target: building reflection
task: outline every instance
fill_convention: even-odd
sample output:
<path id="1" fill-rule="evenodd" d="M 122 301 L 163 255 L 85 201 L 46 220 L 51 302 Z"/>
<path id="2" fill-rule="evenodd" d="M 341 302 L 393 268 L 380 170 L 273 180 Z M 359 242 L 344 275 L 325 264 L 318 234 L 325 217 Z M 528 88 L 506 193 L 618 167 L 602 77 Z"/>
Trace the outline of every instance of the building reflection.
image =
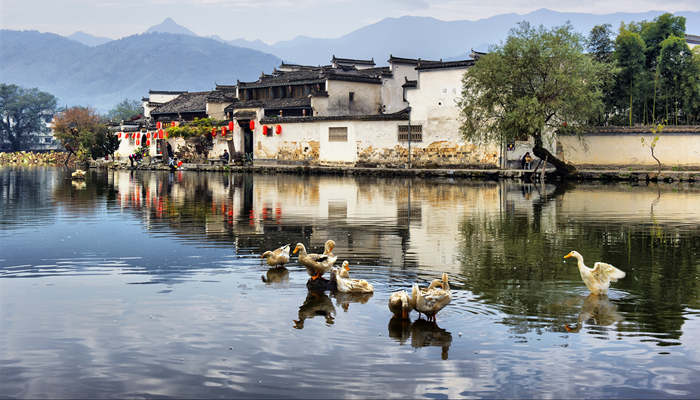
<path id="1" fill-rule="evenodd" d="M 105 176 L 116 207 L 139 216 L 149 231 L 170 236 L 177 240 L 202 242 L 208 245 L 231 247 L 237 255 L 256 254 L 284 243 L 303 242 L 310 251 L 319 251 L 327 239 L 336 240 L 335 254 L 356 264 L 378 267 L 376 278 L 388 285 L 404 285 L 417 279 L 429 280 L 438 272 L 447 272 L 459 281 L 455 289 L 472 291 L 481 301 L 506 311 L 503 321 L 519 332 L 544 328 L 529 315 L 564 324 L 578 311 L 557 306 L 582 285 L 576 269 L 562 267 L 561 257 L 574 248 L 590 260 L 603 260 L 626 270 L 628 277 L 613 286 L 623 293 L 639 294 L 635 309 L 622 301 L 619 313 L 638 330 L 670 332 L 671 337 L 680 337 L 685 304 L 698 303 L 693 285 L 696 273 L 695 254 L 700 251 L 700 211 L 695 204 L 700 189 L 687 185 L 681 192 L 670 187 L 654 188 L 631 185 L 547 185 L 512 182 L 485 182 L 436 178 L 420 180 L 362 177 L 227 174 L 185 172 L 109 171 Z M 80 191 L 59 185 L 55 197 L 66 202 L 93 190 L 88 179 L 88 188 Z M 567 289 L 554 289 L 564 283 Z"/>

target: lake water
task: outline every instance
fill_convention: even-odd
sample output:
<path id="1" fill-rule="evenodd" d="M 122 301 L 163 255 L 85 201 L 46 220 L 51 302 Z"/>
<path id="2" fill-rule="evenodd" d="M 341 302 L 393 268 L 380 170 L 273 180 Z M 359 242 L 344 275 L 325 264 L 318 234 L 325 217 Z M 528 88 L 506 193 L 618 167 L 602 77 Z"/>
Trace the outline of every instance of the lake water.
<path id="1" fill-rule="evenodd" d="M 441 179 L 402 179 L 174 172 L 89 171 L 86 182 L 72 182 L 65 170 L 0 168 L 0 397 L 59 398 L 261 397 L 534 398 L 697 398 L 700 388 L 700 187 L 689 185 L 578 184 L 562 186 Z M 373 296 L 351 297 L 307 290 L 307 271 L 293 258 L 285 272 L 271 271 L 261 263 L 260 252 L 288 243 L 303 242 L 310 251 L 320 252 L 326 239 L 334 239 L 339 261 L 350 260 L 352 275 L 375 284 Z M 447 271 L 454 300 L 437 315 L 437 324 L 418 319 L 414 311 L 408 324 L 393 320 L 386 304 L 391 292 L 436 279 Z M 575 248 L 591 266 L 600 259 L 628 272 L 626 278 L 613 284 L 607 298 L 589 297 L 574 262 L 561 258 Z"/>

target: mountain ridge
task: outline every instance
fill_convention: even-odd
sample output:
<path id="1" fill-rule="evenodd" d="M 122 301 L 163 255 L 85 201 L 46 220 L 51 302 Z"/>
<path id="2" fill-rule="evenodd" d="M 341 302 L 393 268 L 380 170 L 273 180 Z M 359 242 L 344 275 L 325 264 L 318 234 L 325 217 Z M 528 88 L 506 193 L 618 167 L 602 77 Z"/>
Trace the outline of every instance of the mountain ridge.
<path id="1" fill-rule="evenodd" d="M 0 56 L 4 61 L 0 66 L 1 81 L 27 87 L 37 87 L 58 97 L 61 105 L 90 105 L 101 111 L 106 111 L 125 98 L 139 99 L 148 93 L 148 89 L 167 90 L 210 90 L 218 83 L 235 83 L 236 79 L 256 80 L 261 71 L 270 71 L 282 61 L 275 56 L 246 48 L 236 47 L 209 39 L 195 36 L 164 33 L 144 33 L 115 40 L 93 47 L 85 45 L 59 35 L 34 31 L 20 31 L 0 30 Z"/>

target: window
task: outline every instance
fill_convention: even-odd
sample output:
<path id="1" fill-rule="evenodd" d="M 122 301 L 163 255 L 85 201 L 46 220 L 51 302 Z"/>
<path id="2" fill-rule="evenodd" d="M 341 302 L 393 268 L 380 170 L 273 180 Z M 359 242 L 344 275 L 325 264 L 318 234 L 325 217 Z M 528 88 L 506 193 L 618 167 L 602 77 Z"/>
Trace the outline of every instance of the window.
<path id="1" fill-rule="evenodd" d="M 331 142 L 347 142 L 347 127 L 329 127 L 328 134 L 328 141 Z"/>
<path id="2" fill-rule="evenodd" d="M 410 128 L 411 132 L 411 136 L 410 138 L 411 142 L 422 142 L 422 125 L 411 125 Z M 409 125 L 398 125 L 398 141 L 409 141 Z"/>
<path id="3" fill-rule="evenodd" d="M 353 102 L 354 100 L 354 92 L 349 92 L 349 102 Z"/>

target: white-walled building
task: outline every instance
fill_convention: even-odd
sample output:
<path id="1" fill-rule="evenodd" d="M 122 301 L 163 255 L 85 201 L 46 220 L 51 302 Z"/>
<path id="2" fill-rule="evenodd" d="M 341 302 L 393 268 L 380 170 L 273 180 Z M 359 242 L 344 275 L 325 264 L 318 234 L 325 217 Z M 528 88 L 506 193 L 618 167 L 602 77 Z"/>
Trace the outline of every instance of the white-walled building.
<path id="1" fill-rule="evenodd" d="M 374 61 L 339 58 L 334 56 L 328 66 L 307 66 L 283 63 L 270 74 L 263 74 L 254 82 L 238 82 L 234 85 L 217 85 L 214 91 L 196 93 L 151 91 L 144 105 L 152 129 L 155 122 L 188 121 L 194 114 L 233 123 L 234 129 L 227 137 L 216 136 L 210 154 L 219 155 L 224 148 L 256 163 L 288 163 L 403 166 L 410 162 L 413 166 L 458 167 L 470 166 L 495 167 L 499 164 L 498 146 L 476 146 L 463 140 L 459 130 L 460 122 L 457 101 L 461 93 L 462 77 L 475 60 L 452 61 L 448 62 L 402 58 L 390 56 L 387 67 L 376 67 Z M 127 153 L 136 145 L 127 143 L 120 155 Z"/>

